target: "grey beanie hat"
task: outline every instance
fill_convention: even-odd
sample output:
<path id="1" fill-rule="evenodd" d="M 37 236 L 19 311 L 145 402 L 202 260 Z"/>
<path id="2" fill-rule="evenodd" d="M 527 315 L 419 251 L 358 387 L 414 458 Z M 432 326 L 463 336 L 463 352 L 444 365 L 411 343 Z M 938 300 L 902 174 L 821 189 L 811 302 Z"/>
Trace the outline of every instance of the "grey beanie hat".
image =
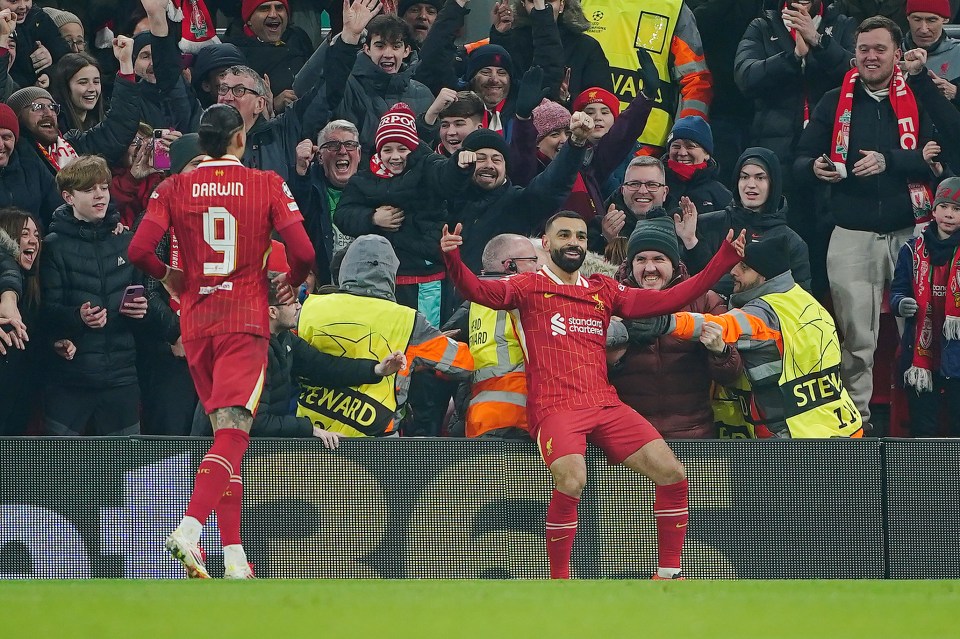
<path id="1" fill-rule="evenodd" d="M 49 15 L 58 29 L 67 24 L 73 23 L 80 24 L 83 28 L 83 24 L 78 16 L 68 11 L 56 9 L 44 6 L 43 11 Z"/>
<path id="2" fill-rule="evenodd" d="M 20 89 L 16 91 L 6 100 L 6 104 L 10 107 L 19 118 L 22 110 L 39 98 L 46 98 L 54 102 L 52 95 L 45 89 L 31 86 Z"/>

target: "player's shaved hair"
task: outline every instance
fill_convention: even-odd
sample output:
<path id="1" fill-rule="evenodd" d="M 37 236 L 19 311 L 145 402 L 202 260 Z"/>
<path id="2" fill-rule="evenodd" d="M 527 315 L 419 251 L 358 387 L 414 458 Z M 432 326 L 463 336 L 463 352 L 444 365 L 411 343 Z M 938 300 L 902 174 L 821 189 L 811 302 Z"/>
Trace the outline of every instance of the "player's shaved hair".
<path id="1" fill-rule="evenodd" d="M 242 117 L 235 107 L 225 104 L 214 104 L 206 109 L 201 116 L 198 132 L 198 146 L 202 152 L 212 157 L 217 158 L 226 155 L 231 138 L 244 126 Z"/>

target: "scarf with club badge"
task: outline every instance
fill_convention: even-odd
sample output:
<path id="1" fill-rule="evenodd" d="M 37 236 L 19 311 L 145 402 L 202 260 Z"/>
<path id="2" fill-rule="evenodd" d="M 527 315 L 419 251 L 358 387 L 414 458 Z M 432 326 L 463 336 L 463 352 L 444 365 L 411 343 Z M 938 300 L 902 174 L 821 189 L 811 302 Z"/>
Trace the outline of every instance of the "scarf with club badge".
<path id="1" fill-rule="evenodd" d="M 960 249 L 954 241 L 950 243 L 939 240 L 935 226 L 932 222 L 918 237 L 913 252 L 913 276 L 914 296 L 917 302 L 915 333 L 913 338 L 914 352 L 910 368 L 904 374 L 904 384 L 921 392 L 931 392 L 934 388 L 932 372 L 939 369 L 939 358 L 943 349 L 934 338 L 941 330 L 945 340 L 960 340 Z M 943 308 L 934 301 L 933 286 L 946 286 Z M 949 260 L 942 254 L 949 251 Z M 931 261 L 931 250 L 935 259 Z"/>
<path id="2" fill-rule="evenodd" d="M 900 146 L 905 150 L 915 150 L 918 146 L 919 113 L 915 96 L 907 84 L 899 66 L 895 66 L 889 89 L 888 97 L 898 122 Z M 847 72 L 842 83 L 833 132 L 833 146 L 830 152 L 830 158 L 837 166 L 842 176 L 846 178 L 846 163 L 849 151 L 850 126 L 852 117 L 853 96 L 859 76 L 858 69 L 854 68 Z M 931 221 L 933 195 L 928 184 L 921 182 L 912 182 L 907 184 L 912 204 L 915 224 L 922 224 Z"/>

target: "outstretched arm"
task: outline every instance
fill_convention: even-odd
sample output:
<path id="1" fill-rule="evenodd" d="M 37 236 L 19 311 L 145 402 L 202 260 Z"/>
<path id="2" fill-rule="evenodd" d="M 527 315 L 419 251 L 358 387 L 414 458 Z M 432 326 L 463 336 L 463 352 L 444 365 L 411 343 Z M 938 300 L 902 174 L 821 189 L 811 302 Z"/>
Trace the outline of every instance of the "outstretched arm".
<path id="1" fill-rule="evenodd" d="M 445 223 L 441 239 L 441 249 L 447 272 L 456 287 L 466 299 L 495 310 L 509 310 L 516 307 L 514 288 L 505 280 L 480 280 L 475 274 L 471 272 L 461 260 L 458 247 L 462 244 L 462 225 L 458 223 L 452 235 Z"/>
<path id="2" fill-rule="evenodd" d="M 703 270 L 697 275 L 666 290 L 652 290 L 632 288 L 623 288 L 618 297 L 614 314 L 626 319 L 636 319 L 675 312 L 686 306 L 704 294 L 725 274 L 742 259 L 745 242 L 745 232 L 741 231 L 740 235 L 734 242 L 731 230 L 720 249 Z"/>

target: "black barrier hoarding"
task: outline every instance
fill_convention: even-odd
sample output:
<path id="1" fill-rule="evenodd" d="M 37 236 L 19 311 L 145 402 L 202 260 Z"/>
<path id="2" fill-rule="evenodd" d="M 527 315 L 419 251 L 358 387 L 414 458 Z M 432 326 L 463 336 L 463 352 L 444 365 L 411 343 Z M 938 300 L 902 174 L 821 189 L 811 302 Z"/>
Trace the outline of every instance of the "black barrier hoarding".
<path id="1" fill-rule="evenodd" d="M 549 575 L 542 529 L 552 483 L 532 444 L 465 440 L 391 439 L 345 441 L 336 452 L 327 451 L 315 440 L 254 440 L 244 461 L 244 542 L 259 577 L 310 578 L 545 578 Z M 690 480 L 690 520 L 684 557 L 685 573 L 695 578 L 881 578 L 885 568 L 882 527 L 881 448 L 879 440 L 780 442 L 695 441 L 671 443 L 686 466 Z M 0 439 L 0 577 L 182 577 L 182 571 L 162 548 L 163 538 L 177 523 L 188 501 L 197 462 L 210 445 L 205 439 L 9 439 Z M 621 467 L 610 467 L 595 450 L 588 455 L 588 486 L 581 501 L 572 572 L 576 578 L 649 577 L 657 563 L 652 484 Z M 211 570 L 217 575 L 223 562 L 215 526 L 207 526 L 202 543 L 209 553 Z"/>
<path id="2" fill-rule="evenodd" d="M 889 554 L 889 576 L 893 578 L 960 579 L 960 440 L 948 439 L 898 440 L 885 440 L 886 511 Z"/>

